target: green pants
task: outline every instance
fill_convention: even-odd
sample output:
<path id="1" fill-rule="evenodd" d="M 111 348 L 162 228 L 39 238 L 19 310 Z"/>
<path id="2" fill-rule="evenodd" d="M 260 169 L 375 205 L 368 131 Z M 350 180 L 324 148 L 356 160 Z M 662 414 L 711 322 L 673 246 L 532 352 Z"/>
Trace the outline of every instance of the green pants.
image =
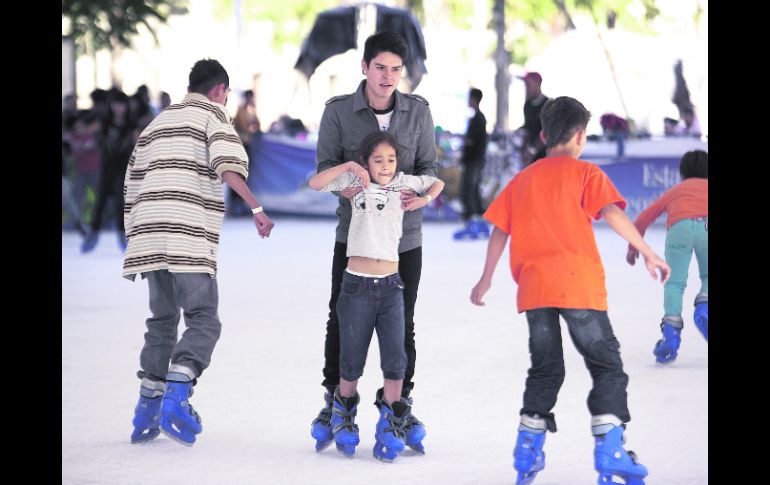
<path id="1" fill-rule="evenodd" d="M 682 308 L 682 299 L 687 282 L 690 260 L 694 251 L 698 264 L 701 282 L 700 294 L 708 294 L 708 217 L 703 218 L 687 219 L 679 221 L 671 226 L 667 231 L 665 250 L 665 258 L 671 269 L 671 274 L 664 286 L 664 315 L 677 317 L 681 318 Z"/>

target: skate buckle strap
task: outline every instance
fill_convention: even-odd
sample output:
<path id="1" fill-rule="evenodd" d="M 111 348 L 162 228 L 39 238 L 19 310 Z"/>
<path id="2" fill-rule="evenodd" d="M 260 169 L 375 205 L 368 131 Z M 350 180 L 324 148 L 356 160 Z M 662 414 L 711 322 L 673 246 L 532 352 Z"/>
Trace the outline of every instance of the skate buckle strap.
<path id="1" fill-rule="evenodd" d="M 408 416 L 401 417 L 397 417 L 396 415 L 386 411 L 384 418 L 388 423 L 388 426 L 382 431 L 385 433 L 392 431 L 397 436 L 403 438 L 404 436 L 404 431 L 405 421 Z"/>
<path id="2" fill-rule="evenodd" d="M 311 424 L 320 423 L 325 426 L 329 426 L 331 422 L 332 411 L 327 408 L 323 408 L 319 413 L 317 417 L 315 418 Z"/>
<path id="3" fill-rule="evenodd" d="M 358 425 L 353 422 L 353 418 L 355 418 L 356 414 L 356 409 L 343 411 L 337 407 L 333 408 L 333 413 L 340 417 L 343 421 L 332 430 L 336 434 L 340 430 L 344 428 L 348 431 L 358 431 Z"/>
<path id="4" fill-rule="evenodd" d="M 325 426 L 330 426 L 331 422 L 332 411 L 333 401 L 333 394 L 324 393 L 324 398 L 326 405 L 319 413 L 317 417 L 312 421 L 311 425 L 316 423 L 320 423 Z"/>
<path id="5" fill-rule="evenodd" d="M 193 406 L 188 402 L 190 401 L 182 401 L 180 404 L 183 406 L 187 406 L 189 410 L 191 417 L 192 415 L 199 424 L 201 420 L 201 419 L 198 413 L 194 410 Z"/>
<path id="6" fill-rule="evenodd" d="M 408 430 L 415 426 L 423 426 L 425 425 L 410 412 L 402 419 L 404 420 L 403 429 Z"/>

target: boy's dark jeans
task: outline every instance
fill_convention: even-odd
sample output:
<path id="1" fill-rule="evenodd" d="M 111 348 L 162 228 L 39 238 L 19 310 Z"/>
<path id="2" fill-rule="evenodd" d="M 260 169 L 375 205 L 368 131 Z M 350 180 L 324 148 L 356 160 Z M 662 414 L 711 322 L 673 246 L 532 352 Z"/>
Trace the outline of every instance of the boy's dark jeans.
<path id="1" fill-rule="evenodd" d="M 550 412 L 556 402 L 558 392 L 564 380 L 565 374 L 559 315 L 567 322 L 569 333 L 575 346 L 584 359 L 593 381 L 593 386 L 586 401 L 591 415 L 613 414 L 625 423 L 631 419 L 627 406 L 627 394 L 628 376 L 624 373 L 619 351 L 620 345 L 613 333 L 606 311 L 586 309 L 538 308 L 526 312 L 529 328 L 529 348 L 531 356 L 531 367 L 528 371 L 521 414 L 539 415 L 546 420 L 549 431 L 556 432 L 555 416 Z"/>
<path id="2" fill-rule="evenodd" d="M 407 363 L 403 386 L 404 393 L 415 387 L 412 381 L 415 371 L 416 354 L 414 312 L 421 274 L 422 260 L 422 248 L 419 247 L 399 254 L 399 268 L 398 272 L 404 285 L 403 295 L 404 307 L 404 322 L 405 326 L 404 345 L 407 358 Z M 333 387 L 339 384 L 340 341 L 339 334 L 339 324 L 336 307 L 344 271 L 347 266 L 346 243 L 335 242 L 332 274 L 331 297 L 329 301 L 329 318 L 326 324 L 325 346 L 324 351 L 325 361 L 323 370 L 324 378 L 322 385 L 326 387 Z"/>
<path id="3" fill-rule="evenodd" d="M 373 331 L 377 331 L 380 352 L 381 368 L 385 379 L 399 380 L 404 378 L 406 365 L 406 354 L 404 348 L 404 314 L 403 293 L 404 285 L 397 273 L 381 278 L 363 277 L 344 272 L 340 293 L 336 306 L 339 319 L 340 337 L 340 376 L 348 381 L 356 381 L 363 373 L 367 354 Z"/>

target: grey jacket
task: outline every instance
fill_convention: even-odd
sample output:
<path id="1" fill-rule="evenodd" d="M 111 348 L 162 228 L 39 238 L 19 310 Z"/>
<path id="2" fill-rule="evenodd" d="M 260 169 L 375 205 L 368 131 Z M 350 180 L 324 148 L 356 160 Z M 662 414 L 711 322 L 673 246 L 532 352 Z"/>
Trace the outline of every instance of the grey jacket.
<path id="1" fill-rule="evenodd" d="M 360 141 L 369 133 L 380 129 L 374 113 L 367 103 L 364 96 L 365 79 L 355 93 L 331 98 L 327 103 L 320 124 L 317 148 L 317 173 L 357 158 Z M 395 106 L 388 132 L 394 135 L 398 143 L 398 170 L 410 175 L 427 175 L 436 177 L 437 158 L 433 123 L 427 100 L 417 95 L 401 93 L 395 90 Z M 422 209 L 404 213 L 403 232 L 398 249 L 400 253 L 422 246 Z M 339 222 L 336 231 L 336 241 L 346 243 L 352 214 L 350 200 L 339 196 L 339 206 L 336 212 Z"/>

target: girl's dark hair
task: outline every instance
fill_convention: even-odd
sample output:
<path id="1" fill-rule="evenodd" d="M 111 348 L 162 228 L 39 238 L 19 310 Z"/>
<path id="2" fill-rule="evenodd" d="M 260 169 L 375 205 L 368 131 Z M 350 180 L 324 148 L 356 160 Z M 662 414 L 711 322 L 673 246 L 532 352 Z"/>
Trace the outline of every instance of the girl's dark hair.
<path id="1" fill-rule="evenodd" d="M 397 162 L 398 160 L 398 144 L 393 135 L 385 131 L 377 131 L 367 134 L 361 142 L 359 152 L 359 159 L 358 161 L 362 166 L 367 167 L 367 162 L 376 147 L 382 143 L 386 143 L 396 150 Z"/>
<path id="2" fill-rule="evenodd" d="M 690 178 L 701 178 L 708 179 L 708 153 L 702 150 L 693 150 L 685 153 L 682 157 L 680 163 L 680 174 L 683 180 Z"/>

